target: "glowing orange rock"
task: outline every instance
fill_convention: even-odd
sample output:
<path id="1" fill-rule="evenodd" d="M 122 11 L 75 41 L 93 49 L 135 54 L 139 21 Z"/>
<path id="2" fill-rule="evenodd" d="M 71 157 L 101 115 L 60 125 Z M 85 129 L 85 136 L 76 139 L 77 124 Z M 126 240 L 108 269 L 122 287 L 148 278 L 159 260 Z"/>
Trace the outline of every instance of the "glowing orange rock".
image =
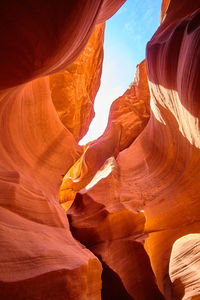
<path id="1" fill-rule="evenodd" d="M 103 267 L 103 299 L 119 296 L 123 299 L 163 299 L 162 293 L 166 299 L 180 300 L 184 297 L 199 299 L 199 269 L 200 185 L 200 131 L 199 127 L 200 109 L 199 101 L 200 87 L 199 63 L 200 51 L 200 1 L 174 0 L 163 2 L 162 15 L 163 22 L 147 46 L 147 66 L 151 97 L 151 116 L 148 125 L 148 85 L 144 83 L 144 96 L 136 96 L 143 90 L 135 85 L 121 98 L 113 104 L 107 129 L 97 141 L 92 142 L 79 160 L 83 150 L 76 141 L 83 134 L 75 122 L 75 129 L 63 125 L 53 104 L 51 95 L 52 87 L 47 75 L 67 69 L 82 52 L 96 24 L 105 21 L 123 4 L 124 0 L 73 0 L 56 2 L 52 0 L 46 2 L 18 1 L 0 2 L 0 35 L 1 39 L 0 58 L 0 112 L 1 116 L 0 167 L 1 240 L 0 255 L 0 299 L 7 299 L 95 299 L 101 299 L 101 264 L 95 254 L 101 259 Z M 61 198 L 62 202 L 72 201 L 76 193 L 80 191 L 69 213 L 69 218 L 73 234 L 92 251 L 85 248 L 72 237 L 64 210 L 60 207 L 57 197 L 62 177 L 70 169 L 61 186 L 68 196 Z M 91 181 L 103 166 L 101 176 L 108 175 L 91 188 Z M 106 280 L 115 288 L 108 287 Z M 134 107 L 135 100 L 139 104 Z"/>
<path id="2" fill-rule="evenodd" d="M 99 88 L 102 69 L 104 33 L 105 24 L 100 24 L 95 26 L 93 33 L 84 50 L 75 62 L 65 70 L 50 76 L 50 82 L 51 96 L 56 109 L 62 122 L 70 131 L 74 136 L 78 142 L 85 134 L 94 115 L 94 109 L 93 107 L 96 94 Z"/>
<path id="3" fill-rule="evenodd" d="M 83 50 L 87 43 L 93 31 L 95 24 L 104 22 L 116 12 L 126 0 L 97 0 L 93 1 L 89 0 L 60 0 L 59 4 L 53 0 L 37 3 L 30 0 L 25 3 L 14 1 L 8 3 L 0 1 L 0 33 L 2 46 L 0 50 L 1 64 L 0 89 L 15 86 L 22 83 L 27 82 L 35 78 L 55 73 L 65 69 L 74 62 Z"/>
<path id="4" fill-rule="evenodd" d="M 59 198 L 62 205 L 68 211 L 77 192 L 84 188 L 90 183 L 97 172 L 102 168 L 102 174 L 104 167 L 105 169 L 108 163 L 104 164 L 110 157 L 117 157 L 120 151 L 128 147 L 138 136 L 146 125 L 149 119 L 149 108 L 150 94 L 147 80 L 146 65 L 144 60 L 140 65 L 137 66 L 134 82 L 128 90 L 123 95 L 113 102 L 110 111 L 108 125 L 103 135 L 95 141 L 90 143 L 86 146 L 85 151 L 81 157 L 65 176 L 60 189 Z"/>
<path id="5" fill-rule="evenodd" d="M 144 59 L 136 68 L 135 77 L 133 82 L 128 90 L 120 97 L 112 103 L 109 116 L 108 125 L 106 131 L 111 127 L 118 125 L 121 128 L 119 145 L 115 146 L 119 147 L 119 151 L 121 151 L 128 147 L 138 136 L 142 131 L 146 125 L 149 119 L 150 113 L 150 95 L 147 77 L 146 64 Z"/>
<path id="6" fill-rule="evenodd" d="M 120 151 L 127 147 L 136 139 L 148 122 L 150 108 L 149 104 L 150 96 L 147 79 L 145 60 L 137 68 L 134 82 L 124 95 L 119 98 L 112 104 L 110 112 L 108 125 L 104 133 L 100 138 L 88 145 L 88 148 L 81 158 L 79 162 L 80 169 L 74 172 L 74 182 L 71 182 L 70 187 L 77 191 L 86 188 L 76 195 L 75 201 L 68 213 L 71 228 L 73 235 L 96 255 L 100 258 L 103 266 L 102 278 L 103 278 L 102 294 L 105 299 L 115 299 L 117 295 L 123 299 L 148 299 L 150 294 L 155 299 L 164 299 L 157 287 L 147 254 L 144 249 L 143 244 L 145 237 L 144 231 L 145 219 L 143 211 L 137 206 L 132 205 L 132 208 L 122 202 L 120 192 L 122 183 L 125 177 L 121 177 L 121 166 L 118 161 L 117 157 Z M 102 162 L 110 156 L 112 156 L 112 167 L 108 168 L 108 164 L 105 164 L 102 170 L 98 170 L 95 158 L 101 158 Z M 93 180 L 86 186 L 86 180 L 95 170 L 98 171 Z M 67 174 L 61 187 L 67 190 L 67 185 L 65 181 L 71 175 Z M 90 152 L 95 151 L 96 157 L 89 156 Z M 81 171 L 81 166 L 85 172 L 80 177 Z M 116 141 L 114 138 L 114 133 L 118 133 Z M 107 167 L 107 177 L 103 178 Z M 126 189 L 126 195 L 128 194 L 130 189 Z M 74 170 L 78 167 L 74 164 Z M 103 152 L 101 146 L 104 145 Z M 108 282 L 112 283 L 108 287 Z M 137 261 L 141 263 L 133 263 Z"/>
<path id="7" fill-rule="evenodd" d="M 73 135 L 61 122 L 52 101 L 50 84 L 48 75 L 66 69 L 80 54 L 87 43 L 96 23 L 103 22 L 115 12 L 125 1 L 116 0 L 110 5 L 104 1 L 79 0 L 59 1 L 24 1 L 0 2 L 0 35 L 1 39 L 0 60 L 0 133 L 1 137 L 0 144 L 0 241 L 0 299 L 65 299 L 72 300 L 92 299 L 99 300 L 101 296 L 101 277 L 102 267 L 100 262 L 93 254 L 74 239 L 71 234 L 65 212 L 58 203 L 58 192 L 62 177 L 82 154 L 82 148 L 77 143 Z M 109 9 L 103 12 L 103 5 Z"/>
<path id="8" fill-rule="evenodd" d="M 146 252 L 149 256 L 151 265 L 159 288 L 166 299 L 180 300 L 186 298 L 199 299 L 199 272 L 198 267 L 199 255 L 197 250 L 199 246 L 200 210 L 200 184 L 200 169 L 199 165 L 200 155 L 200 129 L 199 125 L 200 113 L 199 97 L 200 91 L 199 58 L 200 46 L 200 1 L 179 1 L 172 0 L 169 4 L 165 17 L 162 23 L 147 46 L 147 66 L 151 97 L 151 116 L 149 122 L 143 131 L 133 143 L 116 157 L 115 166 L 109 176 L 101 181 L 86 193 L 82 191 L 77 196 L 80 206 L 76 206 L 76 200 L 69 213 L 69 218 L 71 223 L 73 234 L 97 254 L 107 267 L 110 278 L 113 271 L 118 275 L 126 288 L 126 292 L 134 298 L 141 297 L 138 290 L 129 285 L 128 269 L 130 262 L 123 262 L 127 267 L 125 272 L 120 264 L 121 253 L 128 253 L 129 246 L 125 249 L 117 242 L 112 241 L 113 233 L 108 239 L 105 232 L 105 242 L 102 241 L 102 225 L 111 213 L 119 213 L 121 219 L 123 209 L 133 212 L 135 218 L 131 220 L 132 228 L 136 226 L 139 216 L 143 215 L 144 231 L 141 225 L 141 237 L 146 234 L 145 247 Z M 111 230 L 118 232 L 120 226 L 115 224 Z M 85 206 L 89 207 L 88 216 L 83 213 Z M 94 237 L 101 240 L 94 245 L 92 243 Z M 125 225 L 124 232 L 128 233 L 129 226 Z M 158 298 L 163 297 L 156 289 Z M 137 269 L 134 276 L 140 276 Z M 114 150 L 119 149 L 120 141 Z M 125 240 L 131 243 L 127 235 Z M 107 222 L 106 228 L 109 228 L 109 220 Z M 120 221 L 120 225 L 127 223 Z M 137 236 L 133 236 L 134 242 Z M 194 268 L 190 265 L 194 263 Z"/>
<path id="9" fill-rule="evenodd" d="M 164 0 L 162 1 L 161 12 L 160 21 L 162 22 L 166 13 L 168 6 L 170 2 L 170 0 Z"/>

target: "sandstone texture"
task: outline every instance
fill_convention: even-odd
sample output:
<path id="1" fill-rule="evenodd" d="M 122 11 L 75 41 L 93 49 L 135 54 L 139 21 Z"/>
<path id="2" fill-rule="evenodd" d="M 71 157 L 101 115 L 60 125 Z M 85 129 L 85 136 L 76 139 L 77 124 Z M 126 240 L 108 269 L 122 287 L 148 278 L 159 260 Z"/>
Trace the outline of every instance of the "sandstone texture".
<path id="1" fill-rule="evenodd" d="M 49 78 L 50 82 L 51 96 L 56 109 L 61 120 L 64 125 L 73 135 L 78 142 L 86 133 L 90 123 L 94 115 L 94 100 L 100 85 L 100 80 L 102 69 L 103 53 L 104 31 L 105 25 L 103 24 L 96 25 L 92 34 L 84 50 L 74 63 L 65 70 L 52 75 Z"/>
<path id="2" fill-rule="evenodd" d="M 102 136 L 82 147 L 76 143 L 85 133 L 93 116 L 93 102 L 100 83 L 103 54 L 104 22 L 118 10 L 126 0 L 102 0 L 29 1 L 1 1 L 0 6 L 0 35 L 1 39 L 0 56 L 0 129 L 1 133 L 0 152 L 0 300 L 31 300 L 42 299 L 90 300 L 111 299 L 130 300 L 200 300 L 200 201 L 200 129 L 199 125 L 200 113 L 200 0 L 190 1 L 163 0 L 161 10 L 161 24 L 146 47 L 146 60 L 137 66 L 135 77 L 129 89 L 112 104 L 107 127 Z"/>
<path id="3" fill-rule="evenodd" d="M 198 250 L 200 225 L 199 206 L 199 184 L 200 180 L 199 157 L 200 139 L 199 116 L 200 75 L 199 77 L 200 2 L 173 1 L 169 3 L 164 1 L 162 7 L 162 23 L 147 46 L 147 72 L 151 97 L 150 105 L 151 115 L 149 122 L 139 136 L 120 148 L 121 137 L 112 133 L 112 142 L 107 143 L 108 155 L 104 157 L 105 151 L 102 145 L 106 145 L 109 134 L 109 124 L 113 124 L 110 118 L 107 129 L 101 138 L 90 144 L 83 161 L 84 174 L 80 172 L 79 181 L 72 184 L 82 191 L 76 196 L 74 204 L 68 213 L 72 232 L 74 236 L 89 248 L 101 261 L 104 268 L 103 277 L 110 278 L 116 283 L 118 278 L 119 293 L 123 294 L 124 299 L 163 299 L 199 299 L 200 295 L 199 284 L 200 273 L 198 263 L 199 257 Z M 112 156 L 114 160 L 109 160 L 96 175 L 98 183 L 92 187 L 85 179 L 90 172 L 92 162 L 89 155 L 96 146 L 97 158 L 93 155 L 93 161 L 101 156 L 102 161 Z M 138 253 L 137 261 L 148 255 L 149 261 L 138 270 L 133 258 L 128 256 Z M 105 298 L 115 298 L 115 291 L 103 284 L 103 294 Z M 114 132 L 123 132 L 123 124 L 129 124 L 126 118 Z M 110 173 L 105 179 L 103 173 L 109 164 Z M 128 126 L 124 125 L 125 139 L 128 140 Z M 145 281 L 150 282 L 151 291 L 140 287 L 146 287 Z M 152 268 L 154 275 L 147 272 L 148 266 Z M 137 246 L 141 251 L 130 251 Z M 119 119 L 123 119 L 123 109 Z M 134 136 L 134 124 L 131 130 Z M 139 278 L 141 273 L 147 275 Z"/>
<path id="4" fill-rule="evenodd" d="M 63 205 L 68 209 L 72 202 L 77 192 L 86 187 L 91 181 L 97 172 L 102 168 L 102 173 L 104 168 L 112 168 L 112 161 L 106 161 L 112 157 L 117 157 L 120 151 L 126 148 L 134 141 L 144 128 L 149 120 L 150 110 L 150 94 L 148 85 L 145 60 L 139 65 L 137 67 L 134 82 L 127 91 L 123 95 L 113 102 L 110 111 L 108 123 L 104 133 L 101 137 L 85 146 L 84 153 L 64 177 L 60 190 L 59 198 L 61 203 L 67 203 Z"/>
<path id="5" fill-rule="evenodd" d="M 101 299 L 101 277 L 102 267 L 100 262 L 93 254 L 74 239 L 70 233 L 68 221 L 64 211 L 58 201 L 58 192 L 62 177 L 80 156 L 83 150 L 76 142 L 87 129 L 88 120 L 84 123 L 82 130 L 76 126 L 78 122 L 74 122 L 74 128 L 67 128 L 67 124 L 63 125 L 53 103 L 57 103 L 56 91 L 52 97 L 52 89 L 56 85 L 53 79 L 46 75 L 66 70 L 82 52 L 96 24 L 104 21 L 118 10 L 124 2 L 123 0 L 107 1 L 76 0 L 70 1 L 29 1 L 0 1 L 0 34 L 1 40 L 0 59 L 0 110 L 1 120 L 0 128 L 1 132 L 0 151 L 0 206 L 0 299 Z M 82 80 L 83 89 L 88 89 L 88 101 L 92 102 L 99 84 L 101 69 L 103 33 L 104 25 L 99 25 L 96 33 L 99 38 L 99 43 L 95 51 L 92 47 L 91 52 L 100 51 L 92 57 L 97 78 Z M 80 61 L 76 72 L 78 76 L 78 69 L 85 70 Z M 86 53 L 82 55 L 83 65 L 87 62 Z M 88 110 L 88 119 L 92 117 Z"/>
<path id="6" fill-rule="evenodd" d="M 150 94 L 148 85 L 145 60 L 137 67 L 134 80 L 129 89 L 112 104 L 110 111 L 108 125 L 103 135 L 98 139 L 88 145 L 84 153 L 74 166 L 66 175 L 61 186 L 62 195 L 66 201 L 62 207 L 69 209 L 75 196 L 75 191 L 82 190 L 77 195 L 73 205 L 68 213 L 72 235 L 89 249 L 99 258 L 102 263 L 103 268 L 102 279 L 102 299 L 136 299 L 141 300 L 149 299 L 149 295 L 154 299 L 164 299 L 156 284 L 155 277 L 151 268 L 149 258 L 144 248 L 144 244 L 146 237 L 144 230 L 145 224 L 145 216 L 143 210 L 143 203 L 140 198 L 138 201 L 131 201 L 133 196 L 131 186 L 130 177 L 126 178 L 130 172 L 126 175 L 127 170 L 123 162 L 125 158 L 120 159 L 123 150 L 130 146 L 146 126 L 150 115 Z M 104 167 L 98 168 L 97 169 L 97 162 Z M 129 156 L 129 166 L 131 163 Z M 64 200 L 60 197 L 61 202 Z"/>

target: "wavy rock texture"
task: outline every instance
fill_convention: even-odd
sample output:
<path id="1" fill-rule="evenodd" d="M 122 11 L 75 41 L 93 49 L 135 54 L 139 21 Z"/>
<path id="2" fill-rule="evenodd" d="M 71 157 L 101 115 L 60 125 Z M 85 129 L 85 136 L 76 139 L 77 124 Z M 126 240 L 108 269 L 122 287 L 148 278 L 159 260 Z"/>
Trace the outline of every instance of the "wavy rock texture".
<path id="1" fill-rule="evenodd" d="M 77 196 L 73 205 L 68 214 L 73 235 L 83 244 L 88 248 L 101 260 L 103 267 L 103 272 L 102 276 L 103 280 L 102 293 L 103 299 L 148 299 L 149 295 L 155 299 L 164 299 L 156 285 L 148 256 L 145 251 L 143 245 L 145 238 L 144 230 L 145 220 L 144 213 L 135 206 L 131 208 L 127 205 L 122 203 L 120 193 L 122 176 L 119 162 L 113 158 L 108 174 L 111 172 L 109 176 L 104 179 L 103 178 L 108 162 L 96 176 L 96 181 L 102 180 L 87 192 L 83 192 Z M 129 146 L 132 142 L 141 132 L 146 125 L 149 118 L 149 101 L 150 97 L 147 79 L 145 60 L 137 68 L 134 82 L 124 95 L 116 100 L 111 107 L 108 125 L 103 136 L 96 141 L 91 143 L 80 161 L 80 165 L 77 171 L 77 164 L 74 169 L 74 181 L 70 187 L 78 190 L 87 184 L 92 173 L 97 165 L 94 159 L 98 159 L 102 164 L 108 157 L 117 155 L 120 151 Z M 66 187 L 67 177 L 72 177 L 72 172 L 65 177 L 62 188 Z M 113 133 L 118 132 L 120 129 L 120 133 L 115 142 Z M 90 159 L 93 152 L 98 155 Z M 113 148 L 110 147 L 110 143 L 115 145 Z M 126 188 L 126 194 L 124 198 L 128 197 Z M 115 151 L 113 154 L 110 149 Z"/>
<path id="2" fill-rule="evenodd" d="M 122 297 L 131 297 L 136 299 L 163 298 L 154 284 L 154 275 L 143 276 L 143 280 L 150 282 L 155 294 L 151 291 L 140 290 L 139 285 L 134 290 L 134 281 L 139 282 L 140 274 L 152 266 L 158 287 L 166 299 L 199 299 L 200 295 L 199 286 L 199 268 L 198 264 L 199 256 L 198 252 L 200 221 L 199 211 L 200 153 L 199 105 L 200 85 L 199 67 L 200 63 L 200 1 L 184 1 L 178 2 L 172 0 L 169 4 L 164 2 L 162 14 L 165 18 L 147 46 L 147 66 L 151 97 L 151 115 L 150 120 L 145 129 L 129 147 L 121 152 L 113 163 L 112 171 L 107 179 L 102 179 L 99 183 L 87 192 L 81 192 L 69 213 L 71 227 L 73 234 L 102 260 L 105 271 L 105 278 L 111 278 L 119 288 L 118 293 L 129 293 Z M 133 253 L 139 253 L 138 260 L 148 254 L 150 261 L 139 270 L 134 266 L 133 259 L 126 258 Z M 144 242 L 146 253 L 142 247 L 140 251 L 131 251 L 134 242 L 138 247 L 138 234 Z M 109 299 L 111 291 L 103 285 L 103 295 Z M 117 138 L 113 138 L 110 149 L 115 145 L 120 149 Z M 84 216 L 80 211 L 81 207 L 88 212 Z M 115 158 L 118 153 L 115 147 L 113 151 Z M 119 243 L 123 238 L 123 233 L 125 237 L 123 245 Z M 89 158 L 85 165 L 90 165 Z M 128 278 L 133 278 L 131 284 Z M 166 15 L 165 10 L 168 5 Z"/>
<path id="3" fill-rule="evenodd" d="M 29 0 L 25 2 L 15 1 L 0 1 L 0 34 L 1 38 L 0 61 L 0 113 L 1 117 L 0 166 L 1 212 L 0 223 L 0 237 L 1 241 L 0 254 L 0 299 L 101 299 L 101 276 L 102 266 L 95 256 L 72 237 L 64 210 L 60 206 L 58 202 L 58 192 L 62 177 L 78 158 L 83 150 L 77 143 L 72 133 L 64 126 L 60 120 L 52 100 L 52 88 L 48 76 L 42 76 L 66 69 L 80 54 L 87 42 L 96 24 L 111 16 L 125 1 L 117 0 L 111 2 L 94 0 L 58 1 L 41 2 Z M 94 97 L 96 86 L 92 84 L 91 98 Z M 76 140 L 82 134 L 76 128 Z"/>
<path id="4" fill-rule="evenodd" d="M 46 2 L 37 2 L 29 0 L 22 4 L 21 2 L 12 0 L 8 3 L 5 1 L 1 1 L 0 6 L 1 15 L 0 22 L 0 33 L 2 46 L 0 51 L 1 63 L 0 89 L 14 86 L 28 81 L 32 79 L 53 73 L 63 70 L 74 62 L 84 48 L 87 43 L 96 23 L 101 23 L 112 16 L 121 6 L 126 0 L 71 0 L 67 1 L 61 0 L 58 5 L 57 1 L 53 0 Z"/>
<path id="5" fill-rule="evenodd" d="M 76 144 L 83 132 L 74 121 L 75 130 L 62 124 L 52 100 L 52 82 L 47 75 L 65 70 L 80 54 L 87 43 L 95 25 L 105 21 L 123 4 L 125 0 L 93 0 L 59 1 L 37 2 L 30 0 L 22 3 L 14 1 L 0 3 L 0 34 L 1 38 L 0 61 L 0 112 L 1 116 L 0 167 L 1 210 L 0 227 L 1 240 L 0 255 L 0 299 L 95 299 L 155 299 L 180 300 L 199 299 L 199 243 L 200 219 L 199 215 L 200 149 L 199 111 L 200 77 L 199 73 L 200 57 L 200 1 L 163 1 L 161 18 L 163 22 L 147 45 L 146 60 L 151 99 L 151 115 L 148 124 L 148 88 L 144 63 L 139 68 L 139 78 L 129 90 L 113 104 L 107 129 L 102 137 L 86 146 L 84 150 Z M 73 201 L 75 194 L 79 191 L 68 215 L 72 233 L 88 250 L 72 237 L 64 210 L 60 207 L 57 197 L 63 174 L 68 171 L 59 190 L 62 202 Z"/>
<path id="6" fill-rule="evenodd" d="M 56 109 L 62 122 L 70 131 L 78 142 L 86 133 L 90 123 L 94 115 L 94 100 L 100 85 L 100 79 L 102 70 L 103 54 L 104 30 L 105 26 L 103 23 L 95 26 L 93 33 L 84 50 L 75 62 L 65 70 L 58 73 L 54 74 L 49 77 L 50 82 L 51 96 Z"/>
<path id="7" fill-rule="evenodd" d="M 128 90 L 123 95 L 113 102 L 110 111 L 108 124 L 104 133 L 101 137 L 87 145 L 83 154 L 73 167 L 69 171 L 64 178 L 60 191 L 60 202 L 63 203 L 71 202 L 73 200 L 76 193 L 89 184 L 99 169 L 107 165 L 106 161 L 111 157 L 117 157 L 120 151 L 128 147 L 137 137 L 145 127 L 149 119 L 149 104 L 150 96 L 147 78 L 145 60 L 139 65 L 137 67 L 134 82 Z M 69 205 L 63 204 L 68 208 L 69 208 Z"/>
<path id="8" fill-rule="evenodd" d="M 169 300 L 174 295 L 176 287 L 168 275 L 169 263 L 173 244 L 181 237 L 193 233 L 199 233 L 199 176 L 200 140 L 199 119 L 200 115 L 199 110 L 200 78 L 198 70 L 200 61 L 199 62 L 200 16 L 200 1 L 190 2 L 184 1 L 178 3 L 172 0 L 169 5 L 165 19 L 147 46 L 147 60 L 148 76 L 152 95 L 151 104 L 153 114 L 148 127 L 141 138 L 141 142 L 146 160 L 146 169 L 149 174 L 146 178 L 148 185 L 143 183 L 142 177 L 140 181 L 140 187 L 144 186 L 147 195 L 151 197 L 152 201 L 146 201 L 145 215 L 147 219 L 146 226 L 146 231 L 151 232 L 145 244 L 160 288 Z M 193 288 L 192 284 L 188 289 L 182 276 L 181 281 L 185 299 L 189 299 L 189 295 Z M 199 291 L 192 297 L 199 297 Z M 181 296 L 174 299 L 182 299 Z M 187 264 L 186 269 L 190 267 Z"/>
<path id="9" fill-rule="evenodd" d="M 91 172 L 95 172 L 95 167 L 94 162 L 97 158 L 102 164 L 109 156 L 117 156 L 119 152 L 130 145 L 142 131 L 149 120 L 150 101 L 150 95 L 148 86 L 145 61 L 143 61 L 137 68 L 134 82 L 124 95 L 116 100 L 111 107 L 108 124 L 104 134 L 96 141 L 91 143 L 79 162 L 78 167 L 75 165 L 72 171 L 65 176 L 61 189 L 69 188 L 63 192 L 68 199 L 68 203 L 71 199 L 69 193 L 71 189 L 76 191 L 86 186 L 84 190 L 76 196 L 74 204 L 68 213 L 72 234 L 77 239 L 95 254 L 101 260 L 103 268 L 102 279 L 103 277 L 102 295 L 103 299 L 135 299 L 142 300 L 149 299 L 149 295 L 154 299 L 164 299 L 157 287 L 148 256 L 144 249 L 143 245 L 146 237 L 144 232 L 145 218 L 142 208 L 144 203 L 138 200 L 139 204 L 134 203 L 129 200 L 133 197 L 130 180 L 128 189 L 122 185 L 126 175 L 126 171 L 123 163 L 123 159 L 119 161 L 122 151 L 116 159 L 108 159 L 104 166 L 95 176 L 92 182 L 87 187 L 86 185 L 91 177 Z M 118 139 L 114 140 L 115 135 L 114 133 L 119 131 Z M 95 158 L 91 159 L 93 152 L 97 155 Z M 73 178 L 69 183 L 69 177 Z M 91 186 L 98 182 L 94 187 Z"/>

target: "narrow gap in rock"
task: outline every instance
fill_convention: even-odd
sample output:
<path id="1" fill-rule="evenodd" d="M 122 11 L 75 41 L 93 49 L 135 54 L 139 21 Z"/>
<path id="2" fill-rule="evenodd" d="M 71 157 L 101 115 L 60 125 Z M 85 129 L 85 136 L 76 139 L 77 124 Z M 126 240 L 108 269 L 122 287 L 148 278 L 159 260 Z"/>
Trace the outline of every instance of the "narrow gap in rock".
<path id="1" fill-rule="evenodd" d="M 136 67 L 145 57 L 145 46 L 152 36 L 158 27 L 160 18 L 160 14 L 161 0 L 152 1 L 146 0 L 142 2 L 138 0 L 127 0 L 125 3 L 113 17 L 106 21 L 104 44 L 104 52 L 103 69 L 101 79 L 101 84 L 94 103 L 95 116 L 91 123 L 88 131 L 84 137 L 79 142 L 80 145 L 84 145 L 89 142 L 96 139 L 103 134 L 107 124 L 110 107 L 114 100 L 123 95 L 130 86 L 133 81 Z"/>

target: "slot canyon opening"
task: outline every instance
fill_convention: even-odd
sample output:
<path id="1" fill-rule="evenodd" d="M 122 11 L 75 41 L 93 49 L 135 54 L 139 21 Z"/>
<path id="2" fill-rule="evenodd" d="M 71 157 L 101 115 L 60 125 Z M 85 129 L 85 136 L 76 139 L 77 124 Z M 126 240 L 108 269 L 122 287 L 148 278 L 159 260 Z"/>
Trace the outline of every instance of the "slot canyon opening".
<path id="1" fill-rule="evenodd" d="M 0 35 L 1 39 L 0 111 L 1 115 L 0 164 L 1 215 L 0 222 L 0 299 L 11 300 L 59 299 L 74 300 L 127 300 L 200 299 L 200 200 L 200 112 L 199 108 L 200 82 L 199 70 L 200 60 L 200 0 L 189 1 L 162 0 L 161 18 L 164 22 L 159 26 L 160 4 L 151 0 L 84 0 L 38 1 L 29 0 L 25 1 L 1 1 Z M 103 100 L 112 102 L 106 130 L 107 115 L 103 128 L 98 133 L 98 124 L 94 125 L 96 135 L 79 144 L 85 134 L 94 115 L 94 99 L 99 88 L 103 54 L 103 42 L 105 21 L 113 15 L 106 25 L 104 68 L 101 89 L 105 81 L 111 92 L 96 100 L 100 107 L 100 126 L 103 122 L 103 114 L 106 110 Z M 126 53 L 123 41 L 126 37 L 125 32 L 131 38 L 127 44 L 130 51 Z M 142 47 L 138 57 L 134 51 L 139 41 Z M 109 24 L 114 21 L 115 34 L 110 34 Z M 150 33 L 144 42 L 144 37 L 150 29 Z M 153 30 L 150 20 L 156 23 Z M 145 62 L 145 45 L 148 39 Z M 106 64 L 110 68 L 106 73 Z M 106 40 L 110 40 L 110 48 Z"/>
<path id="2" fill-rule="evenodd" d="M 108 176 L 115 167 L 115 159 L 122 150 L 127 149 L 142 131 L 148 122 L 150 114 L 149 101 L 150 103 L 150 94 L 148 84 L 145 57 L 145 51 L 146 45 L 159 25 L 160 16 L 161 0 L 152 1 L 146 0 L 141 3 L 139 0 L 128 0 L 122 6 L 115 15 L 106 21 L 104 40 L 103 37 L 103 31 L 101 27 L 98 34 L 99 27 L 95 27 L 93 34 L 84 51 L 75 63 L 68 71 L 73 73 L 73 68 L 77 69 L 82 63 L 82 55 L 84 55 L 83 60 L 93 55 L 94 56 L 94 68 L 91 67 L 93 62 L 88 61 L 88 67 L 93 73 L 93 77 L 90 84 L 94 86 L 94 82 L 97 83 L 91 96 L 93 99 L 86 98 L 86 108 L 83 107 L 83 117 L 79 111 L 77 115 L 84 125 L 86 122 L 88 127 L 93 115 L 93 106 L 92 102 L 99 86 L 99 78 L 101 77 L 101 84 L 94 103 L 95 116 L 86 135 L 79 141 L 79 145 L 86 145 L 82 155 L 65 175 L 59 191 L 59 200 L 63 208 L 67 211 L 71 206 L 77 193 L 83 189 L 87 190 L 95 185 L 102 179 Z M 104 46 L 104 55 L 102 77 L 101 75 L 102 59 L 102 46 Z M 78 79 L 75 95 L 81 90 Z M 68 129 L 70 125 L 68 120 Z M 79 133 L 81 129 L 79 125 Z"/>
<path id="3" fill-rule="evenodd" d="M 97 93 L 94 104 L 95 115 L 90 124 L 89 129 L 85 136 L 79 141 L 79 145 L 84 145 L 87 143 L 96 139 L 102 135 L 107 125 L 110 107 L 113 102 L 119 97 L 123 95 L 133 82 L 136 67 L 145 57 L 145 50 L 147 42 L 149 41 L 159 25 L 160 18 L 161 0 L 152 1 L 148 0 L 141 1 L 137 0 L 127 0 L 119 10 L 108 20 L 106 22 L 104 38 L 104 54 L 100 88 Z"/>

